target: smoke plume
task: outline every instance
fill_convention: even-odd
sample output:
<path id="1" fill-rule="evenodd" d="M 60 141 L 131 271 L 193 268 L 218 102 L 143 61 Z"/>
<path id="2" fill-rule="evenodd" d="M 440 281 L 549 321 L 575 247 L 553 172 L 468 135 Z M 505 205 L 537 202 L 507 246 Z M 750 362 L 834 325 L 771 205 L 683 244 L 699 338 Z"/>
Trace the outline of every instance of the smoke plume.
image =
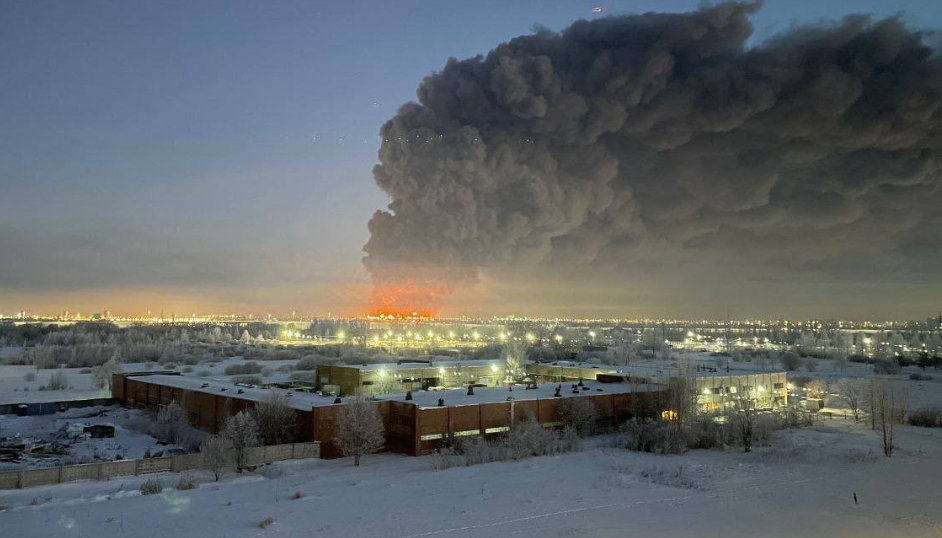
<path id="1" fill-rule="evenodd" d="M 752 32 L 749 17 L 761 4 L 733 2 L 679 14 L 654 13 L 577 22 L 558 33 L 544 30 L 503 43 L 485 56 L 448 61 L 443 70 L 424 79 L 418 89 L 418 103 L 407 103 L 384 125 L 375 181 L 392 198 L 388 208 L 373 215 L 364 261 L 384 302 L 406 309 L 431 306 L 456 286 L 472 283 L 483 272 L 524 267 L 536 275 L 561 268 L 611 274 L 636 264 L 690 264 L 699 271 L 790 278 L 913 279 L 938 277 L 942 263 L 942 64 L 922 35 L 895 18 L 875 21 L 858 14 L 835 23 L 795 28 L 751 48 L 745 45 Z"/>

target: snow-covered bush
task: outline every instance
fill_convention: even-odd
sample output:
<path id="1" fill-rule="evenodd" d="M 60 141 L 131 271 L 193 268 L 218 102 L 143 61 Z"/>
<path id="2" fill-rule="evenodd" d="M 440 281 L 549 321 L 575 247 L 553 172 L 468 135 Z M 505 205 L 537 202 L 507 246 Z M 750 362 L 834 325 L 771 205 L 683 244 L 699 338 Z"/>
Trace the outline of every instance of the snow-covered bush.
<path id="1" fill-rule="evenodd" d="M 94 369 L 94 381 L 97 388 L 104 390 L 111 390 L 113 375 L 121 371 L 120 364 L 114 356 L 112 358 Z"/>
<path id="2" fill-rule="evenodd" d="M 32 382 L 36 380 L 36 376 L 35 372 L 27 372 L 24 376 L 23 380 L 27 382 Z"/>
<path id="3" fill-rule="evenodd" d="M 198 488 L 199 484 L 196 474 L 191 472 L 184 472 L 180 474 L 178 479 L 177 488 L 175 489 L 182 490 L 190 490 Z"/>
<path id="4" fill-rule="evenodd" d="M 877 375 L 892 375 L 899 374 L 901 370 L 899 362 L 895 359 L 876 360 L 873 365 L 873 372 Z"/>
<path id="5" fill-rule="evenodd" d="M 797 354 L 793 352 L 788 352 L 781 355 L 779 359 L 783 367 L 788 371 L 797 371 L 801 366 L 802 362 L 801 357 Z"/>
<path id="6" fill-rule="evenodd" d="M 318 362 L 315 356 L 305 356 L 296 362 L 294 366 L 294 370 L 301 370 L 312 371 L 316 369 Z"/>
<path id="7" fill-rule="evenodd" d="M 242 375 L 257 374 L 261 372 L 263 368 L 261 365 L 254 361 L 230 365 L 225 368 L 225 375 Z"/>
<path id="8" fill-rule="evenodd" d="M 514 424 L 505 441 L 505 445 L 515 459 L 520 459 L 535 456 L 541 456 L 553 453 L 555 437 L 554 432 L 546 429 L 531 416 Z"/>
<path id="9" fill-rule="evenodd" d="M 195 449 L 201 439 L 204 435 L 191 425 L 186 410 L 175 401 L 158 411 L 151 434 L 161 442 L 169 444 L 175 444 L 187 449 Z"/>
<path id="10" fill-rule="evenodd" d="M 146 480 L 142 483 L 140 487 L 140 491 L 141 495 L 149 495 L 158 494 L 162 492 L 162 486 L 160 482 L 157 478 L 151 478 Z"/>
<path id="11" fill-rule="evenodd" d="M 263 382 L 261 377 L 254 375 L 238 375 L 231 378 L 232 383 L 238 383 L 255 385 L 259 385 Z"/>
<path id="12" fill-rule="evenodd" d="M 559 416 L 565 427 L 582 437 L 590 435 L 594 432 L 597 418 L 597 411 L 595 407 L 588 398 L 565 398 L 559 402 Z"/>
<path id="13" fill-rule="evenodd" d="M 908 424 L 921 427 L 942 427 L 942 406 L 923 406 L 911 412 L 908 417 Z"/>
<path id="14" fill-rule="evenodd" d="M 619 428 L 623 437 L 625 448 L 641 452 L 647 452 L 667 454 L 680 454 L 686 452 L 690 444 L 689 430 L 678 423 L 674 422 L 639 419 L 634 419 L 626 422 Z"/>
<path id="15" fill-rule="evenodd" d="M 297 418 L 296 412 L 290 405 L 286 396 L 279 393 L 271 392 L 251 410 L 258 426 L 259 440 L 264 445 L 271 445 L 292 442 Z"/>
<path id="16" fill-rule="evenodd" d="M 69 388 L 67 376 L 66 376 L 65 372 L 59 371 L 51 374 L 46 385 L 40 387 L 40 390 L 65 390 Z"/>

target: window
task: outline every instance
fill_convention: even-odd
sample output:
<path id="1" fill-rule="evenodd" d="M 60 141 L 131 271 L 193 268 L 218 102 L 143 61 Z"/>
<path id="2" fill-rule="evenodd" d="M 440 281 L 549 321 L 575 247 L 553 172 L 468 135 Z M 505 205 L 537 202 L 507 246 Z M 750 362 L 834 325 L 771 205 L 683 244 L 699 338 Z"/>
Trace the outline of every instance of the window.
<path id="1" fill-rule="evenodd" d="M 422 440 L 420 441 L 427 441 L 438 440 L 443 438 L 443 434 L 428 434 L 426 435 L 422 435 L 420 439 Z"/>
<path id="2" fill-rule="evenodd" d="M 775 390 L 779 390 L 784 388 L 784 383 L 774 383 L 774 385 L 773 386 Z"/>
<path id="3" fill-rule="evenodd" d="M 485 431 L 486 434 L 497 433 L 506 432 L 510 430 L 511 429 L 507 426 L 504 426 L 500 427 L 486 428 Z"/>

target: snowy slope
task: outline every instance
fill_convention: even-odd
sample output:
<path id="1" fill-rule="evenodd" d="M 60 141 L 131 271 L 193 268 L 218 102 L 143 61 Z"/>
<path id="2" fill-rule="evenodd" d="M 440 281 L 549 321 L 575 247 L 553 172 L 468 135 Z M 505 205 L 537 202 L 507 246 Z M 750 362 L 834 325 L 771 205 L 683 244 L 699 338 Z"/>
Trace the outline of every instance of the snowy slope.
<path id="1" fill-rule="evenodd" d="M 242 537 L 267 536 L 396 537 L 583 537 L 622 538 L 627 536 L 721 538 L 787 537 L 938 538 L 942 523 L 942 431 L 904 428 L 897 457 L 882 458 L 876 434 L 857 425 L 836 421 L 837 428 L 783 432 L 779 445 L 752 453 L 695 451 L 682 456 L 661 456 L 604 448 L 558 456 L 435 471 L 430 457 L 411 458 L 389 454 L 367 457 L 358 469 L 347 460 L 288 462 L 268 466 L 258 473 L 228 477 L 219 483 L 208 482 L 192 492 L 166 489 L 161 495 L 141 497 L 137 491 L 141 477 L 0 492 L 0 504 L 7 507 L 0 520 L 19 537 Z M 262 530 L 258 524 L 265 516 L 274 518 L 274 524 Z M 176 484 L 174 475 L 163 475 L 164 487 Z M 305 495 L 299 500 L 290 500 L 295 491 Z M 861 504 L 852 502 L 855 491 Z"/>

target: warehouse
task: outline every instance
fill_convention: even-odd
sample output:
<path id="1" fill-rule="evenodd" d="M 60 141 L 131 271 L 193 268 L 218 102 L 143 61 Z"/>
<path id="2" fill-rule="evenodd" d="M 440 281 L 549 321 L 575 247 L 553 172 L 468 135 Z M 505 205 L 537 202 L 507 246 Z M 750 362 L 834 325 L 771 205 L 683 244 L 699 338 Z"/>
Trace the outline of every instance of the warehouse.
<path id="1" fill-rule="evenodd" d="M 384 422 L 386 433 L 386 450 L 412 455 L 419 455 L 434 449 L 443 441 L 455 436 L 492 435 L 508 431 L 515 422 L 531 416 L 548 428 L 560 425 L 559 402 L 565 398 L 588 398 L 596 408 L 600 423 L 612 425 L 632 417 L 657 417 L 667 405 L 666 391 L 659 385 L 638 386 L 633 384 L 586 381 L 580 386 L 561 387 L 553 384 L 499 387 L 418 392 L 380 397 L 376 402 Z M 343 403 L 336 404 L 336 397 L 312 393 L 236 385 L 231 383 L 172 374 L 115 374 L 113 382 L 113 397 L 125 405 L 156 410 L 175 401 L 186 409 L 194 426 L 210 432 L 218 432 L 228 416 L 250 408 L 274 390 L 286 394 L 298 417 L 297 442 L 320 441 L 322 457 L 331 458 L 339 455 L 333 443 L 336 415 Z"/>
<path id="2" fill-rule="evenodd" d="M 333 394 L 348 395 L 361 387 L 366 393 L 375 395 L 401 393 L 439 388 L 465 388 L 470 385 L 481 386 L 498 386 L 506 379 L 506 362 L 499 360 L 466 360 L 464 361 L 404 361 L 394 364 L 346 365 L 318 365 L 317 370 L 317 390 Z"/>
<path id="3" fill-rule="evenodd" d="M 333 394 L 350 395 L 359 387 L 369 394 L 377 395 L 446 388 L 465 388 L 470 385 L 485 387 L 499 386 L 507 381 L 506 361 L 494 360 L 438 361 L 404 361 L 394 364 L 346 365 L 321 365 L 317 367 L 317 390 Z M 562 361 L 550 363 L 529 363 L 524 366 L 524 374 L 528 380 L 540 382 L 565 383 L 582 380 L 595 380 L 599 374 L 617 372 L 609 367 L 590 366 Z"/>
<path id="4" fill-rule="evenodd" d="M 639 384 L 648 383 L 663 386 L 670 386 L 673 379 L 688 378 L 696 391 L 698 412 L 709 415 L 720 415 L 744 406 L 750 409 L 765 411 L 773 411 L 787 406 L 787 376 L 784 371 L 772 372 L 761 372 L 757 371 L 745 373 L 741 371 L 728 372 L 715 368 L 695 368 L 682 371 L 678 368 L 664 367 L 641 367 L 620 368 L 617 373 L 603 373 L 598 376 L 599 381 L 610 382 L 625 382 Z"/>

